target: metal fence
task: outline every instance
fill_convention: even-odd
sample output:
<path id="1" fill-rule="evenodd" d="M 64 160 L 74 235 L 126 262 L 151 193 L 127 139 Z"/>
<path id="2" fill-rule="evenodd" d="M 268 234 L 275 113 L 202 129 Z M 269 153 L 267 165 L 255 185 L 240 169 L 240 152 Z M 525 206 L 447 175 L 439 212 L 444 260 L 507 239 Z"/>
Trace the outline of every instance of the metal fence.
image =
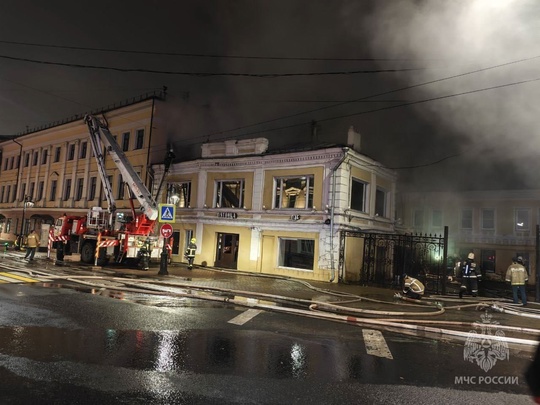
<path id="1" fill-rule="evenodd" d="M 444 235 L 400 234 L 370 233 L 358 231 L 340 231 L 339 269 L 340 281 L 347 281 L 344 270 L 345 260 L 360 263 L 359 284 L 389 287 L 399 285 L 401 277 L 405 273 L 418 279 L 424 283 L 427 292 L 434 293 L 446 293 L 446 277 L 449 271 L 447 263 L 448 227 L 444 227 Z M 363 248 L 347 250 L 347 243 L 351 242 L 351 238 L 361 238 L 360 245 L 356 239 L 355 246 L 359 245 Z M 355 256 L 346 258 L 346 254 Z"/>

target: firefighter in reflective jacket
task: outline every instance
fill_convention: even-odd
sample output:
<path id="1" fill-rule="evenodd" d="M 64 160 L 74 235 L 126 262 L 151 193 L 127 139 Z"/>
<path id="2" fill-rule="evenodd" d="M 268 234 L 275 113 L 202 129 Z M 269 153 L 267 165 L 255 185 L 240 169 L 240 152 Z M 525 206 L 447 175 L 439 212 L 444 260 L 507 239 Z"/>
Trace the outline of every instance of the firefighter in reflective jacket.
<path id="1" fill-rule="evenodd" d="M 425 287 L 420 281 L 414 278 L 407 275 L 408 274 L 403 274 L 403 293 L 408 297 L 415 299 L 420 299 L 424 294 Z"/>
<path id="2" fill-rule="evenodd" d="M 481 273 L 479 269 L 474 261 L 474 253 L 470 252 L 466 260 L 462 262 L 461 273 L 461 283 L 459 295 L 461 299 L 464 293 L 469 292 L 475 298 L 478 294 L 478 283 L 481 279 Z"/>
<path id="3" fill-rule="evenodd" d="M 188 269 L 191 270 L 193 266 L 193 262 L 195 257 L 196 249 L 197 251 L 196 239 L 192 238 L 186 249 L 185 253 L 185 257 L 188 261 Z"/>

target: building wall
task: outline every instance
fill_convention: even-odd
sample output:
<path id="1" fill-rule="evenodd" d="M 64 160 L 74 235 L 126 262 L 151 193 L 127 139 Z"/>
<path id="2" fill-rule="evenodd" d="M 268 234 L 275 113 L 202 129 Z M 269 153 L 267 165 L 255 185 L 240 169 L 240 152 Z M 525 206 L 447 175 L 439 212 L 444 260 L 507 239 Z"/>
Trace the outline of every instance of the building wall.
<path id="1" fill-rule="evenodd" d="M 168 190 L 175 189 L 183 182 L 190 182 L 191 190 L 190 205 L 176 209 L 177 219 L 173 227 L 181 233 L 181 247 L 187 243 L 186 227 L 196 229 L 198 249 L 195 264 L 213 266 L 217 257 L 218 243 L 218 233 L 239 235 L 238 260 L 234 268 L 244 271 L 323 281 L 338 281 L 339 237 L 341 230 L 366 230 L 384 232 L 393 232 L 395 223 L 393 216 L 395 181 L 395 174 L 356 152 L 338 147 L 318 150 L 249 156 L 212 156 L 211 151 L 226 151 L 227 145 L 205 148 L 206 158 L 174 164 L 171 168 L 166 180 Z M 351 173 L 364 179 L 372 191 L 380 186 L 388 191 L 386 215 L 378 218 L 375 214 L 373 191 L 366 194 L 367 211 L 350 213 L 350 190 Z M 297 179 L 311 177 L 313 181 L 313 196 L 311 205 L 305 205 L 305 194 L 299 193 L 301 203 L 289 208 L 289 204 L 276 206 L 277 183 L 284 179 Z M 222 180 L 244 180 L 244 207 L 217 208 L 215 198 L 215 183 Z M 347 255 L 343 279 L 354 281 L 360 280 L 362 246 L 348 246 L 346 250 Z M 163 166 L 154 166 L 157 179 L 163 174 Z M 304 268 L 308 261 L 311 254 L 313 259 L 312 267 Z M 185 262 L 181 254 L 172 261 Z M 167 194 L 162 194 L 162 202 L 167 201 Z"/>
<path id="2" fill-rule="evenodd" d="M 398 216 L 402 217 L 403 226 L 410 231 L 416 232 L 440 234 L 444 225 L 449 227 L 449 243 L 448 256 L 462 257 L 468 252 L 474 252 L 476 261 L 482 265 L 487 277 L 500 280 L 504 278 L 507 268 L 511 263 L 512 258 L 518 255 L 524 256 L 529 273 L 529 284 L 536 282 L 536 225 L 540 223 L 540 190 L 501 190 L 499 191 L 476 191 L 452 193 L 435 192 L 429 193 L 407 193 L 397 198 L 400 203 Z M 436 210 L 442 212 L 442 226 L 433 226 L 433 214 Z M 484 260 L 490 255 L 493 251 L 494 260 Z M 421 214 L 422 221 L 416 219 Z"/>

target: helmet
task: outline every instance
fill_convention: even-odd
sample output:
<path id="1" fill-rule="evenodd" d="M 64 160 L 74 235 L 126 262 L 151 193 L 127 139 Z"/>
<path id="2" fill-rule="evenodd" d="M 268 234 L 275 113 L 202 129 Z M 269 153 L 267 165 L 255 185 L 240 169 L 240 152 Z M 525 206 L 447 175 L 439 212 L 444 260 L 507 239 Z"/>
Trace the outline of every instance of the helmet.
<path id="1" fill-rule="evenodd" d="M 468 254 L 467 258 L 471 260 L 474 260 L 474 252 L 473 254 L 472 252 Z"/>
<path id="2" fill-rule="evenodd" d="M 196 238 L 192 238 L 191 241 L 191 243 L 196 243 Z"/>
<path id="3" fill-rule="evenodd" d="M 517 262 L 522 264 L 523 262 L 523 258 L 520 256 L 519 255 L 516 259 Z"/>

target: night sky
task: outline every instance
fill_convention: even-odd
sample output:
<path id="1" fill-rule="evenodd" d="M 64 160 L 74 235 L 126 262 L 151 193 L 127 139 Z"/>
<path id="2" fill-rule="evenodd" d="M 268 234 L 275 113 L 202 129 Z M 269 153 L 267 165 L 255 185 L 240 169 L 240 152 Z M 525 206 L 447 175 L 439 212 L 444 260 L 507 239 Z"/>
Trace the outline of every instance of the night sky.
<path id="1" fill-rule="evenodd" d="M 0 135 L 14 135 L 168 86 L 170 116 L 169 137 L 178 155 L 197 149 L 201 142 L 267 136 L 272 150 L 297 145 L 344 144 L 350 125 L 362 134 L 362 152 L 397 171 L 402 189 L 467 189 L 540 188 L 538 97 L 540 86 L 540 2 L 533 0 L 441 0 L 224 1 L 95 1 L 84 3 L 60 0 L 47 2 L 18 0 L 0 3 Z"/>

